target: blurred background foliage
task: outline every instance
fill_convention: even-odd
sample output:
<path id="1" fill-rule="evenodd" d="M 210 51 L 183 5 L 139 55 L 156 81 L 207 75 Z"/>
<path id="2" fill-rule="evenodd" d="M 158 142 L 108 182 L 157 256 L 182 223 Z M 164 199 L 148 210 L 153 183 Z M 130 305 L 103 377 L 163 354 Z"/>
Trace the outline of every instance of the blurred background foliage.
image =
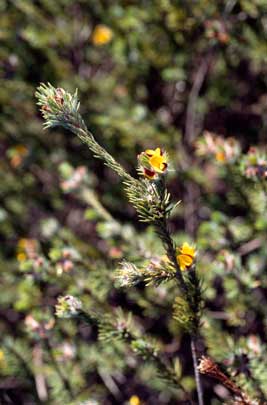
<path id="1" fill-rule="evenodd" d="M 160 146 L 169 152 L 171 163 L 168 184 L 174 200 L 182 200 L 171 222 L 177 243 L 190 240 L 196 243 L 198 251 L 198 270 L 203 281 L 206 306 L 203 319 L 203 342 L 199 345 L 220 364 L 252 398 L 259 398 L 262 404 L 267 395 L 266 318 L 266 236 L 267 232 L 266 205 L 267 50 L 267 5 L 265 0 L 210 1 L 130 0 L 0 0 L 0 125 L 1 181 L 0 236 L 1 240 L 0 349 L 0 401 L 4 404 L 162 404 L 183 403 L 183 395 L 158 378 L 152 364 L 134 354 L 123 342 L 97 342 L 94 328 L 54 318 L 54 305 L 59 294 L 72 294 L 79 297 L 87 308 L 99 308 L 102 313 L 112 314 L 121 306 L 126 313 L 131 312 L 141 331 L 157 341 L 166 359 L 176 362 L 177 376 L 182 375 L 183 385 L 195 393 L 188 339 L 172 318 L 170 311 L 176 292 L 168 283 L 155 288 L 135 287 L 126 291 L 117 288 L 113 275 L 121 259 L 126 258 L 136 263 L 162 254 L 162 248 L 152 229 L 138 224 L 134 210 L 128 205 L 118 178 L 91 155 L 72 134 L 58 129 L 43 132 L 41 118 L 35 105 L 34 93 L 39 82 L 48 82 L 73 92 L 78 87 L 82 115 L 99 142 L 134 175 L 137 154 L 145 149 Z M 206 404 L 228 403 L 230 396 L 226 389 L 212 380 L 203 378 Z"/>

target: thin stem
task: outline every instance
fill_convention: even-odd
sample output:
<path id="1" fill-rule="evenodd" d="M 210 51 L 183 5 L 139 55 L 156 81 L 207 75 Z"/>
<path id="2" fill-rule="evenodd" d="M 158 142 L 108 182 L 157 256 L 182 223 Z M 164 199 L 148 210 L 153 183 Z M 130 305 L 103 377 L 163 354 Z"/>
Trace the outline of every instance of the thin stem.
<path id="1" fill-rule="evenodd" d="M 161 240 L 166 251 L 167 255 L 169 259 L 173 265 L 176 271 L 176 278 L 180 287 L 189 300 L 188 290 L 187 286 L 182 275 L 180 268 L 177 262 L 176 255 L 175 245 L 170 233 L 167 220 L 167 215 L 165 211 L 164 216 L 160 219 L 155 222 L 156 230 Z M 164 198 L 164 194 L 166 189 L 165 179 L 163 176 L 161 180 L 157 185 L 157 190 L 159 194 L 161 200 L 161 204 L 164 206 L 163 202 Z"/>
<path id="2" fill-rule="evenodd" d="M 97 143 L 93 135 L 87 128 L 83 122 L 82 128 L 76 121 L 76 125 L 69 125 L 69 129 L 79 137 L 82 142 L 84 142 L 93 153 L 95 158 L 103 160 L 105 165 L 109 167 L 114 171 L 122 178 L 129 181 L 135 181 L 135 179 L 128 173 L 126 171 L 113 157 L 113 156 L 108 153 L 105 148 L 104 148 Z"/>
<path id="3" fill-rule="evenodd" d="M 188 299 L 188 289 L 182 275 L 176 259 L 176 254 L 174 244 L 169 231 L 166 218 L 164 218 L 156 222 L 157 230 L 157 232 L 166 250 L 167 256 L 174 266 L 176 271 L 176 277 L 179 285 L 185 294 Z"/>
<path id="4" fill-rule="evenodd" d="M 193 334 L 191 336 L 191 349 L 193 361 L 195 378 L 196 382 L 198 398 L 199 405 L 204 405 L 203 398 L 203 394 L 198 367 L 197 361 L 196 344 L 196 334 L 199 325 L 198 320 L 199 312 L 200 296 L 200 292 L 198 280 L 195 272 L 195 268 L 191 269 L 191 282 L 194 287 L 194 293 L 195 294 L 191 295 L 188 287 L 183 277 L 179 266 L 177 262 L 176 255 L 175 246 L 172 238 L 169 231 L 168 226 L 167 219 L 165 215 L 161 220 L 157 221 L 157 231 L 161 239 L 166 250 L 167 255 L 169 259 L 173 264 L 176 270 L 176 277 L 179 286 L 182 290 L 185 295 L 189 305 L 192 311 L 195 315 L 195 326 Z M 162 190 L 165 186 L 164 182 L 161 185 Z M 162 197 L 162 191 L 161 194 Z"/>
<path id="5" fill-rule="evenodd" d="M 174 385 L 177 385 L 181 391 L 182 391 L 185 396 L 186 400 L 188 401 L 190 405 L 194 403 L 193 402 L 190 396 L 190 395 L 183 386 L 177 379 L 176 375 L 169 369 L 161 358 L 155 355 L 152 355 L 151 360 L 153 360 L 154 361 L 156 366 L 163 376 L 165 375 L 170 379 L 173 381 Z"/>
<path id="6" fill-rule="evenodd" d="M 34 374 L 31 368 L 28 363 L 21 354 L 15 347 L 15 345 L 13 345 L 7 344 L 7 348 L 10 352 L 14 354 L 21 364 L 24 369 L 27 376 L 27 377 L 32 384 L 33 389 L 32 393 L 36 402 L 38 405 L 42 403 L 42 401 L 40 400 L 38 392 L 36 386 L 34 376 Z"/>
<path id="7" fill-rule="evenodd" d="M 105 221 L 112 222 L 116 222 L 109 212 L 106 209 L 101 203 L 98 198 L 96 194 L 91 190 L 87 188 L 81 191 L 81 198 L 88 204 L 89 204 L 95 209 L 99 216 L 101 216 Z"/>
<path id="8" fill-rule="evenodd" d="M 186 112 L 185 135 L 185 142 L 190 148 L 196 136 L 196 105 L 198 100 L 199 94 L 207 74 L 210 66 L 213 54 L 213 48 L 210 48 L 207 53 L 203 58 L 201 63 L 199 65 L 194 78 L 192 87 L 189 94 L 187 107 Z"/>
<path id="9" fill-rule="evenodd" d="M 232 11 L 236 4 L 236 0 L 228 0 L 225 6 L 224 13 L 223 11 L 222 18 L 225 19 L 228 17 L 228 16 Z"/>
<path id="10" fill-rule="evenodd" d="M 198 401 L 199 405 L 204 405 L 203 394 L 203 392 L 200 378 L 200 374 L 198 368 L 197 360 L 196 345 L 196 340 L 195 336 L 191 336 L 191 349 L 193 361 L 194 371 L 196 383 L 197 393 L 198 397 Z"/>
<path id="11" fill-rule="evenodd" d="M 47 352 L 54 367 L 66 391 L 68 392 L 70 399 L 74 399 L 74 394 L 71 386 L 69 382 L 62 372 L 55 357 L 53 353 L 53 349 L 48 339 L 48 338 L 44 340 L 44 341 L 47 351 Z"/>
<path id="12" fill-rule="evenodd" d="M 156 354 L 153 348 L 151 349 L 147 348 L 145 353 L 145 357 L 155 364 L 162 377 L 164 377 L 173 383 L 173 385 L 178 387 L 183 393 L 189 405 L 193 405 L 193 402 L 189 393 L 178 379 L 174 371 L 166 363 L 163 359 L 158 353 Z M 99 323 L 102 323 L 95 316 L 87 313 L 82 310 L 77 317 L 82 320 L 91 326 L 93 325 L 99 328 Z M 137 340 L 137 337 L 132 334 L 128 329 L 127 333 L 122 335 L 123 340 L 130 346 Z"/>

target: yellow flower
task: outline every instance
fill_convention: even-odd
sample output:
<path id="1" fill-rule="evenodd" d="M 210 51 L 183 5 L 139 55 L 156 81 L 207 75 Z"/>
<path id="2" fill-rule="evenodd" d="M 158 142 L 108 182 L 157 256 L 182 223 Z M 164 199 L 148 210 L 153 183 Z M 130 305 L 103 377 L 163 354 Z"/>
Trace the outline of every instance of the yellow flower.
<path id="1" fill-rule="evenodd" d="M 104 25 L 100 24 L 96 26 L 92 34 L 92 43 L 97 46 L 101 46 L 106 44 L 110 42 L 113 36 L 113 33 L 111 29 Z"/>
<path id="2" fill-rule="evenodd" d="M 24 238 L 20 238 L 22 239 L 19 239 L 18 243 L 18 247 L 22 249 L 26 249 L 25 248 L 28 242 L 28 239 Z"/>
<path id="3" fill-rule="evenodd" d="M 151 150 L 149 149 L 145 151 L 146 156 L 148 157 L 148 161 L 152 169 L 158 173 L 164 173 L 166 170 L 168 165 L 167 164 L 167 159 L 160 148 L 156 148 L 155 150 Z"/>
<path id="4" fill-rule="evenodd" d="M 167 170 L 168 165 L 167 160 L 167 154 L 160 149 L 162 148 L 156 148 L 155 150 L 149 149 L 141 153 L 138 157 L 139 162 L 143 175 L 147 178 L 151 180 L 156 179 Z"/>
<path id="5" fill-rule="evenodd" d="M 141 402 L 138 396 L 134 395 L 129 399 L 129 404 L 132 405 L 141 405 Z"/>
<path id="6" fill-rule="evenodd" d="M 32 259 L 36 257 L 36 255 L 38 247 L 37 240 L 28 238 L 22 238 L 18 240 L 17 249 L 17 253 L 16 257 L 19 262 L 23 262 L 27 260 L 28 259 Z"/>
<path id="7" fill-rule="evenodd" d="M 27 258 L 26 254 L 22 252 L 21 252 L 17 254 L 17 260 L 20 262 L 22 262 L 26 260 Z"/>
<path id="8" fill-rule="evenodd" d="M 0 368 L 5 368 L 6 366 L 6 361 L 4 352 L 1 350 L 0 351 Z"/>
<path id="9" fill-rule="evenodd" d="M 194 247 L 189 245 L 187 242 L 184 242 L 182 246 L 181 247 L 177 249 L 178 253 L 176 258 L 180 268 L 183 271 L 187 268 L 191 266 L 193 263 L 194 259 L 196 255 L 196 251 Z"/>
<path id="10" fill-rule="evenodd" d="M 0 351 L 0 362 L 4 360 L 5 356 L 3 351 L 1 349 Z"/>
<path id="11" fill-rule="evenodd" d="M 224 152 L 222 151 L 218 151 L 215 156 L 217 161 L 222 163 L 226 161 L 226 156 Z"/>

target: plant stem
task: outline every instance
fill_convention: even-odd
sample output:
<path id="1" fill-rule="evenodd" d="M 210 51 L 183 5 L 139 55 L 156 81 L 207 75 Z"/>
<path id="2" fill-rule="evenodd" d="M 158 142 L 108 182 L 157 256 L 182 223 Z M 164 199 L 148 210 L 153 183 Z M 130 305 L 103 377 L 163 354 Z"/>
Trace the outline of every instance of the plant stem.
<path id="1" fill-rule="evenodd" d="M 190 394 L 184 387 L 177 377 L 175 371 L 170 367 L 168 365 L 164 360 L 161 355 L 155 352 L 153 347 L 149 348 L 148 346 L 145 350 L 145 355 L 140 353 L 138 354 L 144 357 L 154 363 L 161 376 L 166 378 L 168 380 L 172 382 L 175 387 L 182 391 L 185 397 L 188 404 L 193 405 L 193 401 Z M 77 317 L 83 321 L 90 326 L 95 325 L 99 330 L 99 325 L 101 322 L 101 318 L 100 320 L 94 316 L 83 311 L 81 311 Z M 132 343 L 138 340 L 138 338 L 132 334 L 128 329 L 127 333 L 122 335 L 123 340 L 132 348 Z"/>
<path id="2" fill-rule="evenodd" d="M 20 351 L 15 348 L 15 345 L 7 344 L 7 348 L 10 352 L 14 354 L 21 364 L 22 367 L 25 371 L 27 377 L 31 383 L 32 385 L 33 391 L 32 393 L 34 397 L 35 403 L 39 405 L 40 404 L 41 405 L 42 403 L 42 401 L 40 400 L 38 392 L 36 386 L 34 376 L 34 374 L 31 368 L 28 363 L 24 358 Z M 2 341 L 1 342 L 3 345 Z"/>
<path id="3" fill-rule="evenodd" d="M 176 255 L 175 245 L 169 231 L 167 220 L 166 216 L 165 216 L 156 223 L 157 227 L 156 228 L 159 235 L 166 250 L 167 255 L 169 259 L 173 264 L 176 270 L 176 278 L 179 286 L 185 295 L 185 296 L 192 311 L 196 316 L 195 323 L 195 329 L 191 336 L 191 348 L 197 391 L 198 397 L 198 401 L 199 405 L 204 405 L 203 398 L 203 394 L 198 367 L 197 361 L 196 344 L 196 333 L 198 329 L 198 321 L 200 298 L 200 292 L 199 287 L 198 280 L 196 276 L 195 269 L 191 269 L 191 284 L 195 287 L 193 297 L 190 293 L 187 285 L 183 277 L 179 266 L 177 262 Z M 161 188 L 163 189 L 165 185 L 164 181 L 161 185 Z M 161 190 L 161 197 L 162 195 L 162 190 Z"/>
<path id="4" fill-rule="evenodd" d="M 169 231 L 167 221 L 165 216 L 164 218 L 157 221 L 156 224 L 156 229 L 159 236 L 165 248 L 167 255 L 169 259 L 173 265 L 176 271 L 176 276 L 178 283 L 179 286 L 188 299 L 188 289 L 186 284 L 181 273 L 181 271 L 177 263 L 175 250 L 174 243 L 172 239 Z"/>
<path id="5" fill-rule="evenodd" d="M 197 360 L 196 345 L 196 338 L 195 336 L 191 336 L 191 349 L 193 361 L 194 371 L 196 383 L 197 393 L 198 397 L 198 401 L 199 405 L 204 405 L 203 394 L 203 392 L 200 378 L 200 374 L 198 368 Z"/>
<path id="6" fill-rule="evenodd" d="M 62 372 L 55 357 L 53 353 L 53 349 L 50 342 L 48 338 L 44 340 L 44 343 L 47 350 L 47 352 L 54 367 L 54 368 L 58 375 L 60 379 L 65 390 L 67 391 L 70 398 L 70 399 L 74 399 L 74 394 L 71 386 L 68 380 Z"/>

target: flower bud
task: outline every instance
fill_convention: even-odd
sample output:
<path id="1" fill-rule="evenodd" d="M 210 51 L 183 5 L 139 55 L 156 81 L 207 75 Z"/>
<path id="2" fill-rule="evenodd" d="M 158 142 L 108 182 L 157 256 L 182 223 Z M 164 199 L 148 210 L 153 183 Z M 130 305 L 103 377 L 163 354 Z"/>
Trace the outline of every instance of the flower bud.
<path id="1" fill-rule="evenodd" d="M 66 295 L 68 296 L 60 297 L 58 298 L 58 302 L 56 306 L 55 305 L 56 312 L 55 312 L 57 317 L 62 318 L 69 318 L 74 317 L 78 315 L 82 308 L 82 304 L 80 300 L 70 295 Z"/>

